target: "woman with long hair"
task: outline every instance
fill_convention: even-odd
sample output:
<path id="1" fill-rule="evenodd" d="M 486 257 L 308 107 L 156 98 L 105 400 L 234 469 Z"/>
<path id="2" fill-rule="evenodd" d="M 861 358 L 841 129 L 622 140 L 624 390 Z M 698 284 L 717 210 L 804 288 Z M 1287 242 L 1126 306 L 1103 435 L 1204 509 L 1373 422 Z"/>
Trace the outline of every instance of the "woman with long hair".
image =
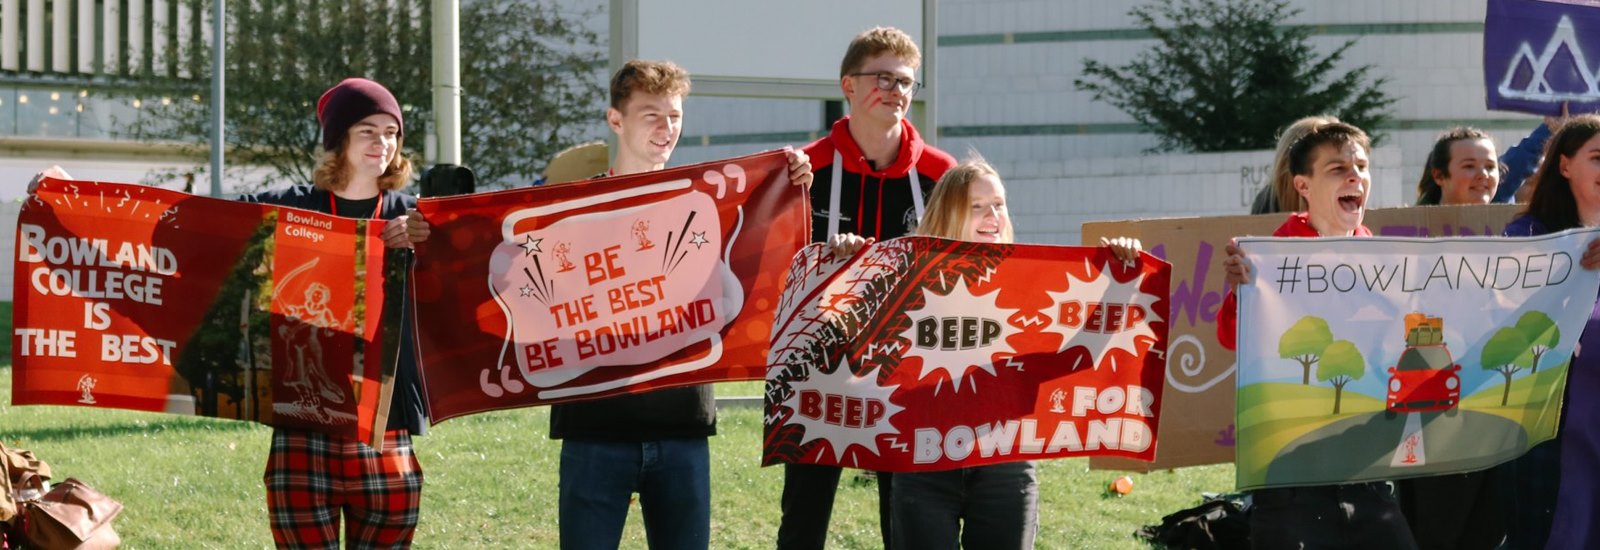
<path id="1" fill-rule="evenodd" d="M 1600 478 L 1593 470 L 1600 461 L 1600 401 L 1593 397 L 1600 393 L 1600 354 L 1574 354 L 1569 364 L 1562 421 L 1556 439 L 1541 444 L 1505 466 L 1508 489 L 1508 548 L 1594 548 L 1600 545 Z M 1535 236 L 1576 228 L 1600 226 L 1600 115 L 1582 115 L 1569 120 L 1550 138 L 1543 161 L 1528 183 L 1534 187 L 1528 207 L 1506 227 L 1505 236 Z M 1600 349 L 1600 305 L 1596 306 L 1578 341 L 1577 349 Z M 1579 264 L 1588 270 L 1600 268 L 1600 238 L 1590 242 Z"/>
<path id="2" fill-rule="evenodd" d="M 896 473 L 891 492 L 892 549 L 926 549 L 983 548 L 1032 549 L 1038 528 L 1038 490 L 1034 462 L 1024 461 L 924 472 Z M 1015 241 L 1007 207 L 1005 189 L 995 168 L 975 155 L 947 171 L 934 188 L 924 214 L 914 234 L 985 243 L 1009 244 Z M 1140 247 L 1136 239 L 1120 238 L 1104 242 L 1119 261 L 1129 262 L 1138 260 Z M 870 241 L 846 233 L 831 240 L 837 253 L 849 254 Z"/>

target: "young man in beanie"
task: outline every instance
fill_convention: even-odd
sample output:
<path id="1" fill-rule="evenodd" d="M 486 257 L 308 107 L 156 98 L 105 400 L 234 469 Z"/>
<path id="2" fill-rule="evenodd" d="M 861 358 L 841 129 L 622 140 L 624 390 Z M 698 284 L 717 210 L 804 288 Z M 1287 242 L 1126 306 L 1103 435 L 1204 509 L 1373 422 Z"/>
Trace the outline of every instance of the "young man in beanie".
<path id="1" fill-rule="evenodd" d="M 271 531 L 277 546 L 285 548 L 338 548 L 342 515 L 346 546 L 354 548 L 409 548 L 417 521 L 423 475 L 409 439 L 424 432 L 428 417 L 414 354 L 415 339 L 409 319 L 403 318 L 400 352 L 382 452 L 356 439 L 285 428 L 275 428 L 264 477 Z M 242 196 L 238 200 L 291 207 L 347 217 L 387 220 L 381 233 L 385 246 L 408 256 L 413 243 L 427 239 L 428 225 L 418 219 L 408 225 L 407 210 L 415 206 L 416 198 L 398 191 L 411 180 L 412 165 L 402 154 L 403 116 L 395 97 L 381 85 L 368 79 L 348 78 L 327 91 L 318 100 L 316 114 L 322 129 L 322 152 L 314 168 L 312 184 Z M 61 167 L 53 166 L 37 175 L 28 187 L 30 195 L 44 176 L 72 179 Z"/>
<path id="2" fill-rule="evenodd" d="M 411 435 L 421 435 L 427 425 L 427 409 L 421 393 L 411 322 L 403 317 L 400 360 L 395 375 L 390 414 L 381 452 L 356 439 L 276 427 L 264 477 L 272 534 L 279 547 L 336 547 L 340 538 L 340 513 L 344 513 L 346 546 L 408 548 L 417 524 L 423 474 L 412 448 Z M 412 166 L 403 154 L 403 115 L 395 96 L 375 81 L 351 77 L 323 93 L 317 104 L 317 116 L 322 128 L 322 153 L 313 169 L 313 184 L 243 196 L 240 200 L 306 209 L 346 217 L 388 220 L 381 233 L 386 246 L 392 249 L 411 249 L 414 235 L 408 235 L 405 213 L 416 205 L 416 198 L 398 191 L 411 182 Z"/>
<path id="3" fill-rule="evenodd" d="M 922 85 L 915 79 L 921 52 L 913 39 L 897 28 L 875 27 L 853 38 L 841 63 L 840 87 L 850 107 L 849 115 L 834 123 L 830 134 L 803 148 L 815 162 L 814 177 L 822 183 L 811 186 L 813 242 L 825 242 L 843 232 L 871 239 L 883 240 L 909 235 L 921 217 L 925 198 L 945 172 L 957 164 L 952 156 L 923 142 L 917 131 L 906 118 L 915 89 Z M 786 464 L 778 547 L 784 550 L 823 549 L 841 469 L 832 465 Z M 885 549 L 891 545 L 889 504 L 892 476 L 878 473 L 880 527 Z"/>
<path id="4" fill-rule="evenodd" d="M 711 385 L 698 385 L 551 406 L 551 438 L 562 441 L 559 486 L 560 545 L 564 549 L 618 548 L 633 493 L 638 493 L 650 549 L 706 549 L 710 543 L 710 472 L 708 438 L 716 432 L 715 407 Z M 606 123 L 617 136 L 617 152 L 608 172 L 598 176 L 618 176 L 663 170 L 680 138 L 683 121 L 683 100 L 691 88 L 687 71 L 670 62 L 635 60 L 627 62 L 612 78 Z M 811 167 L 805 154 L 789 150 L 791 183 L 807 186 L 811 179 Z"/>

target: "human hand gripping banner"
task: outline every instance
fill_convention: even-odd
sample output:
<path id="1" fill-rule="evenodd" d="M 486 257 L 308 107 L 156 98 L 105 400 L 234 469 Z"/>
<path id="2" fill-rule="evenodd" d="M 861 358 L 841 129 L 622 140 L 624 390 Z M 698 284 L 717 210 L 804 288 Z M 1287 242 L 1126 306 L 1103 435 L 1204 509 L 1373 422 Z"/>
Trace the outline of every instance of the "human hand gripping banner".
<path id="1" fill-rule="evenodd" d="M 782 462 L 836 465 L 886 471 L 927 471 L 1005 462 L 1087 455 L 1112 455 L 1150 460 L 1155 452 L 1166 340 L 1170 266 L 1147 253 L 1132 267 L 1116 261 L 1106 248 L 982 244 L 923 237 L 908 237 L 872 244 L 851 257 L 837 257 L 823 244 L 809 245 L 791 263 L 773 334 L 767 377 L 764 466 Z"/>
<path id="2" fill-rule="evenodd" d="M 809 213 L 804 188 L 789 183 L 785 153 L 774 152 L 648 173 L 536 188 L 419 201 L 418 208 L 433 226 L 429 240 L 418 245 L 415 281 L 418 317 L 427 327 L 418 331 L 427 397 L 434 422 L 479 412 L 587 399 L 707 382 L 758 379 L 764 371 L 771 322 L 788 261 L 809 237 Z"/>
<path id="3" fill-rule="evenodd" d="M 403 257 L 384 253 L 380 224 L 279 207 L 209 198 L 139 185 L 46 179 L 19 215 L 13 296 L 13 403 L 94 406 L 237 419 L 380 442 L 387 412 L 387 389 L 397 354 Z"/>
<path id="4" fill-rule="evenodd" d="M 1570 357 L 1596 303 L 1600 276 L 1576 265 L 1585 247 L 1600 231 L 1585 229 L 1527 238 L 1405 239 L 1401 238 L 1239 239 L 1252 268 L 1253 280 L 1239 289 L 1237 476 L 1240 489 L 1372 481 L 1470 471 L 1509 461 L 1556 434 Z"/>
<path id="5" fill-rule="evenodd" d="M 1483 57 L 1487 104 L 1489 109 L 1518 111 L 1552 116 L 1561 115 L 1561 103 L 1568 103 L 1570 112 L 1582 113 L 1600 110 L 1600 3 L 1593 0 L 1488 0 L 1485 21 Z"/>
<path id="6" fill-rule="evenodd" d="M 1234 461 L 1236 448 L 1235 395 L 1237 383 L 1235 353 L 1217 343 L 1216 316 L 1227 293 L 1221 268 L 1224 246 L 1239 235 L 1268 235 L 1284 221 L 1284 213 L 1251 216 L 1151 219 L 1084 223 L 1083 244 L 1099 243 L 1101 238 L 1124 236 L 1139 238 L 1152 254 L 1172 264 L 1171 309 L 1163 409 L 1183 413 L 1167 416 L 1162 423 L 1161 446 L 1154 462 L 1100 456 L 1090 457 L 1091 468 L 1145 471 Z M 1369 210 L 1364 221 L 1378 235 L 1404 237 L 1471 235 L 1499 235 L 1518 210 L 1516 205 L 1496 204 L 1390 208 Z"/>

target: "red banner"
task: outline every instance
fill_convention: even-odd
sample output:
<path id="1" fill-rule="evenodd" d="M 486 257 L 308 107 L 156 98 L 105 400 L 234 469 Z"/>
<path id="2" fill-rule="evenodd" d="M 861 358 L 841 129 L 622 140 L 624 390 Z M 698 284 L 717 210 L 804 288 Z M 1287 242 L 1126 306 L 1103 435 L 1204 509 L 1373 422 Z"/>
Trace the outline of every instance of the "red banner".
<path id="1" fill-rule="evenodd" d="M 775 152 L 649 173 L 501 192 L 422 200 L 417 207 L 432 224 L 432 237 L 418 246 L 414 277 L 418 316 L 428 327 L 419 331 L 424 385 L 434 422 L 479 412 L 587 399 L 706 382 L 759 379 L 763 374 L 772 319 L 788 261 L 809 238 L 809 213 L 804 189 L 789 183 L 785 154 Z"/>
<path id="2" fill-rule="evenodd" d="M 236 419 L 378 441 L 386 415 L 386 381 L 391 377 L 398 341 L 399 291 L 385 292 L 385 284 L 403 285 L 402 258 L 389 256 L 393 276 L 386 277 L 380 224 L 279 207 L 200 197 L 146 186 L 48 179 L 24 206 L 19 219 L 13 295 L 13 403 L 22 404 L 84 405 Z"/>
<path id="3" fill-rule="evenodd" d="M 1168 323 L 1170 265 L 1146 253 L 1135 266 L 1118 263 L 1106 248 L 980 244 L 914 236 L 877 243 L 848 258 L 834 257 L 823 244 L 807 246 L 791 264 L 773 335 L 767 382 L 765 465 L 783 462 L 837 465 L 884 471 L 928 471 L 1014 461 L 1090 455 L 1154 459 Z"/>

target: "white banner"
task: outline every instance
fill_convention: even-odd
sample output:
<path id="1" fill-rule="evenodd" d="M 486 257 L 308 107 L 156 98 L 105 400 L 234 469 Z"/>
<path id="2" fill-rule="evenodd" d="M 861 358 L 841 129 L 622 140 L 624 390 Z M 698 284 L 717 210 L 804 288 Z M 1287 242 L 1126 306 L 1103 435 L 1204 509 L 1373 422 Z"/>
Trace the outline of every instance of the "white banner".
<path id="1" fill-rule="evenodd" d="M 1247 488 L 1369 481 L 1473 470 L 1510 460 L 1555 434 L 1569 359 L 1595 305 L 1600 275 L 1577 265 L 1585 247 L 1600 231 L 1577 229 L 1544 236 L 1525 238 L 1243 238 L 1238 241 L 1251 265 L 1253 280 L 1239 289 L 1237 436 L 1238 486 Z"/>

